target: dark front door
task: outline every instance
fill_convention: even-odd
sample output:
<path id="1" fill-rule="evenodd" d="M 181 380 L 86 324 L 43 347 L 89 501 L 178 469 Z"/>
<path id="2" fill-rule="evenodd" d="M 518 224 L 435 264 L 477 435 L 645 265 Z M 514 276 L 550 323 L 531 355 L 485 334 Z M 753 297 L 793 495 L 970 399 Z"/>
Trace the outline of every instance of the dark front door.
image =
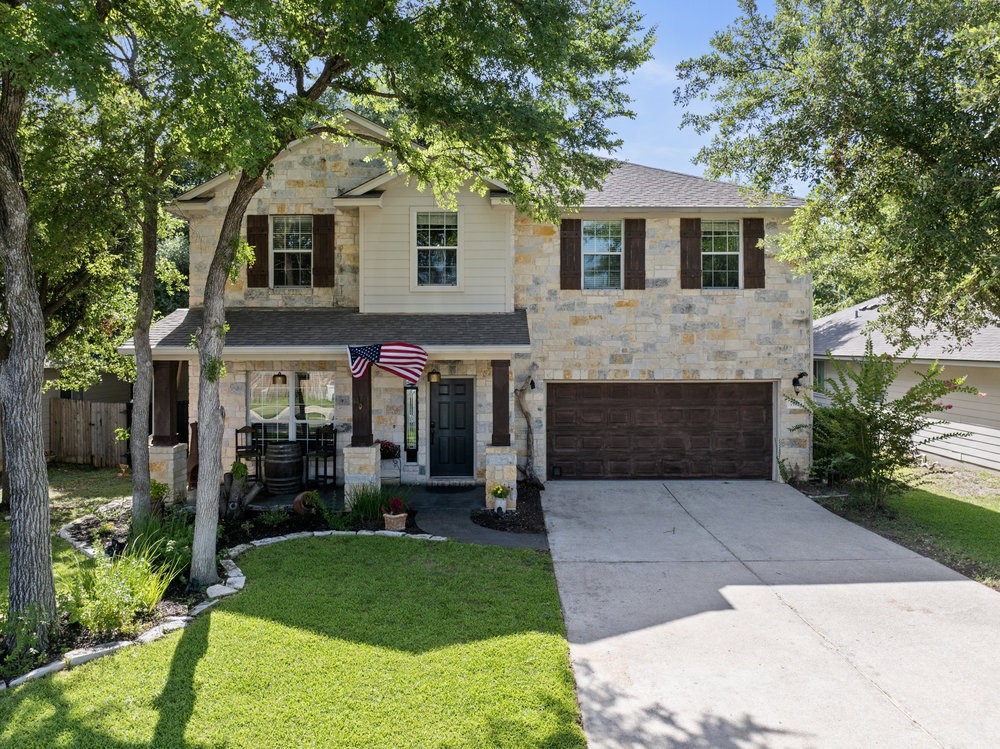
<path id="1" fill-rule="evenodd" d="M 468 477 L 473 475 L 474 453 L 474 403 L 472 379 L 450 379 L 431 384 L 430 435 L 430 466 L 431 476 L 459 476 Z"/>

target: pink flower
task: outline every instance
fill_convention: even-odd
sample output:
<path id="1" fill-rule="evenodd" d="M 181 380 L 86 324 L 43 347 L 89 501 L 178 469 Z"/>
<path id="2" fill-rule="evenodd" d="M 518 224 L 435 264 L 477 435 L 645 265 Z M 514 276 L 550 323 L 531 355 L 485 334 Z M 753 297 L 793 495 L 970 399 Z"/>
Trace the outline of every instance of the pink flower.
<path id="1" fill-rule="evenodd" d="M 987 397 L 987 393 L 983 392 L 978 392 L 977 395 L 977 397 L 983 398 Z"/>
<path id="2" fill-rule="evenodd" d="M 949 410 L 953 408 L 953 405 L 951 404 L 947 404 L 943 406 L 945 410 Z"/>

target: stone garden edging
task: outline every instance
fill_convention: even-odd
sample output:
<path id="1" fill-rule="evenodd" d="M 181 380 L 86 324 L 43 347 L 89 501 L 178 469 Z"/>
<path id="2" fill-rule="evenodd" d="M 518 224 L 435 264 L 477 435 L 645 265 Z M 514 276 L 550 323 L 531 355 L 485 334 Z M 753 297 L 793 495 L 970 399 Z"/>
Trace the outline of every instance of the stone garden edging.
<path id="1" fill-rule="evenodd" d="M 430 541 L 448 541 L 447 537 L 424 534 L 408 534 L 404 532 L 380 530 L 343 531 L 327 530 L 311 532 L 301 532 L 255 540 L 225 550 L 221 563 L 224 573 L 223 583 L 209 586 L 205 592 L 208 599 L 192 606 L 186 615 L 169 617 L 159 624 L 140 634 L 133 640 L 122 640 L 100 644 L 67 652 L 59 659 L 37 668 L 8 682 L 0 678 L 0 691 L 18 686 L 29 681 L 109 655 L 125 647 L 153 642 L 173 631 L 186 627 L 195 617 L 214 606 L 220 599 L 234 594 L 243 589 L 247 579 L 234 560 L 249 550 L 286 541 L 312 537 L 355 536 L 377 536 Z M 98 552 L 88 543 L 75 538 L 70 531 L 76 520 L 63 526 L 58 535 L 69 543 L 79 552 L 90 558 L 94 558 Z"/>

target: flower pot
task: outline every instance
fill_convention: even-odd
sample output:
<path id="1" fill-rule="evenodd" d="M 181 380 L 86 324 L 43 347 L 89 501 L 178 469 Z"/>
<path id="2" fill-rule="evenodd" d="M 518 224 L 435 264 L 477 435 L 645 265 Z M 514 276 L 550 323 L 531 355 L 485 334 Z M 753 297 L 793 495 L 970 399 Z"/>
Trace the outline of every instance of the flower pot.
<path id="1" fill-rule="evenodd" d="M 507 497 L 494 497 L 494 505 L 493 510 L 501 513 L 506 511 Z"/>
<path id="2" fill-rule="evenodd" d="M 401 531 L 405 530 L 407 517 L 407 513 L 402 513 L 395 514 L 387 513 L 383 513 L 383 517 L 385 525 L 385 529 L 391 531 Z"/>

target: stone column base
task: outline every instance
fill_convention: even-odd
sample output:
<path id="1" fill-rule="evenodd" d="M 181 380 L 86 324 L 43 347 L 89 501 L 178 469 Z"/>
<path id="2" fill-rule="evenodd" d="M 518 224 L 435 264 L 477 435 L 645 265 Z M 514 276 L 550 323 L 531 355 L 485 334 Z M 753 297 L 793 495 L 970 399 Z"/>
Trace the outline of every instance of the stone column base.
<path id="1" fill-rule="evenodd" d="M 171 446 L 149 446 L 149 455 L 150 478 L 168 485 L 171 497 L 177 498 L 179 494 L 186 494 L 187 482 L 186 478 L 187 460 L 187 444 L 182 443 Z"/>
<path id="2" fill-rule="evenodd" d="M 506 510 L 511 511 L 516 510 L 517 502 L 517 479 L 516 448 L 512 446 L 485 446 L 485 478 L 486 506 L 490 509 L 494 509 L 495 499 L 490 492 L 495 485 L 508 485 L 511 489 L 511 493 L 507 499 Z"/>
<path id="3" fill-rule="evenodd" d="M 381 487 L 381 459 L 380 446 L 376 444 L 368 447 L 355 447 L 349 446 L 343 448 L 345 510 L 350 510 L 353 503 L 352 499 L 355 491 L 361 486 L 370 486 Z"/>

